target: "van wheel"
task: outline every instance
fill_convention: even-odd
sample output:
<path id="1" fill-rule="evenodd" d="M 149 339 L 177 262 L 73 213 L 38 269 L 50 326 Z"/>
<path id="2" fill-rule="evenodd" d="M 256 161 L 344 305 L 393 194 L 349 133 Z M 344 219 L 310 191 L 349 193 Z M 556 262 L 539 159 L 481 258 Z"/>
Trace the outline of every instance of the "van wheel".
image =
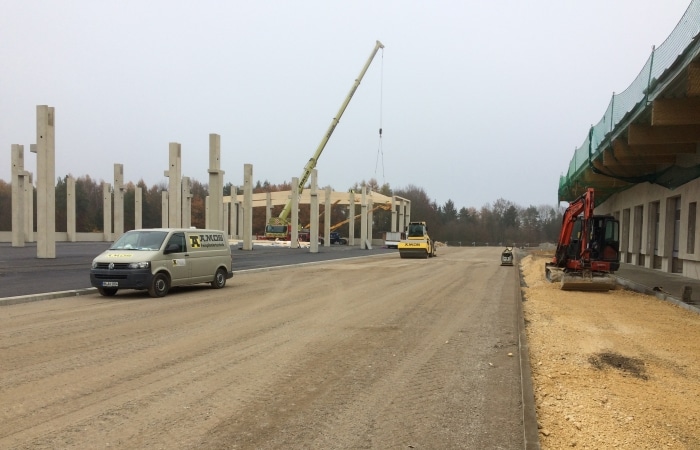
<path id="1" fill-rule="evenodd" d="M 150 296 L 155 298 L 164 297 L 168 293 L 170 285 L 170 281 L 167 275 L 163 273 L 157 273 L 154 277 L 148 290 Z"/>
<path id="2" fill-rule="evenodd" d="M 226 272 L 223 268 L 219 268 L 216 272 L 214 278 L 214 280 L 210 282 L 211 286 L 216 289 L 220 289 L 224 287 L 226 284 Z"/>
<path id="3" fill-rule="evenodd" d="M 113 296 L 117 293 L 118 289 L 116 288 L 104 288 L 98 287 L 98 291 L 100 295 L 109 297 Z"/>

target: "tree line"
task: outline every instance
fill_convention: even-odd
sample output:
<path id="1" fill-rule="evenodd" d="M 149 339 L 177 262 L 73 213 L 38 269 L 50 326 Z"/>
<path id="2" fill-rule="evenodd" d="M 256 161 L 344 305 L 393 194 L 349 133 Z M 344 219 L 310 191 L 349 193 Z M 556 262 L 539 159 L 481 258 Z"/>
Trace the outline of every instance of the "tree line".
<path id="1" fill-rule="evenodd" d="M 542 242 L 556 242 L 561 224 L 563 207 L 544 205 L 523 207 L 502 198 L 478 208 L 472 207 L 457 207 L 451 199 L 440 205 L 433 201 L 423 188 L 412 185 L 394 190 L 387 184 L 379 185 L 375 179 L 354 184 L 350 189 L 358 193 L 365 186 L 386 196 L 396 195 L 411 200 L 411 219 L 427 222 L 432 237 L 449 245 L 535 245 Z M 104 230 L 102 182 L 85 175 L 75 179 L 76 232 L 100 232 Z M 161 227 L 162 192 L 168 189 L 165 181 L 148 187 L 142 179 L 135 184 L 131 181 L 125 185 L 124 202 L 124 230 L 132 230 L 135 225 L 135 193 L 138 186 L 142 191 L 142 227 L 147 228 Z M 208 185 L 191 179 L 191 225 L 198 228 L 205 228 L 205 200 L 208 194 Z M 67 176 L 57 179 L 55 190 L 56 212 L 56 232 L 66 232 Z M 11 231 L 11 184 L 0 179 L 0 231 Z M 389 231 L 391 226 L 391 212 L 380 208 L 373 212 L 373 238 L 382 238 L 385 231 Z M 345 223 L 337 229 L 344 237 L 348 235 L 350 217 L 348 207 L 334 206 L 330 210 L 331 224 Z M 291 190 L 291 183 L 273 184 L 267 181 L 258 181 L 253 188 L 254 193 L 285 191 Z M 263 234 L 266 222 L 265 208 L 253 208 L 253 234 Z M 299 217 L 301 228 L 310 223 L 310 205 L 300 205 Z M 229 196 L 232 192 L 242 195 L 242 190 L 228 182 L 223 189 L 223 196 Z M 274 217 L 281 212 L 283 206 L 275 206 L 271 212 Z M 356 222 L 355 230 L 356 235 L 360 233 L 359 218 L 355 218 Z M 36 224 L 36 193 L 35 189 L 34 214 Z M 325 215 L 324 205 L 320 205 L 320 212 Z"/>

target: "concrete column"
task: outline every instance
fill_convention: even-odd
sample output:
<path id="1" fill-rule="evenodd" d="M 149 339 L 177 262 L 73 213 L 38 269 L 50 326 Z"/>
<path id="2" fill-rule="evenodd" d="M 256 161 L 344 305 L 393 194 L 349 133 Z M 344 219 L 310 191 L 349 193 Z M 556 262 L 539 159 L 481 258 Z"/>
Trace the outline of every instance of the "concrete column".
<path id="1" fill-rule="evenodd" d="M 125 190 L 123 182 L 124 178 L 123 173 L 123 164 L 114 164 L 114 187 L 113 191 L 114 211 L 114 226 L 113 228 L 114 232 L 112 238 L 116 241 L 124 232 L 124 192 Z"/>
<path id="2" fill-rule="evenodd" d="M 310 205 L 310 253 L 318 253 L 319 227 L 319 203 L 317 181 L 317 169 L 313 169 L 311 172 Z M 329 240 L 330 236 L 329 237 L 325 240 Z"/>
<path id="3" fill-rule="evenodd" d="M 103 226 L 104 242 L 112 242 L 112 202 L 111 187 L 109 183 L 104 182 L 102 183 L 103 191 Z"/>
<path id="4" fill-rule="evenodd" d="M 237 197 L 236 192 L 233 192 L 231 196 L 230 211 L 230 223 L 231 231 L 230 233 L 234 239 L 241 239 L 238 232 L 239 228 L 238 223 L 239 225 L 238 219 L 239 215 Z M 232 186 L 232 190 L 236 190 L 236 186 Z"/>
<path id="5" fill-rule="evenodd" d="M 24 198 L 25 192 L 26 173 L 24 170 L 24 149 L 22 145 L 12 144 L 11 149 L 11 158 L 12 162 L 11 177 L 11 187 L 12 241 L 12 247 L 25 247 L 25 207 L 26 203 Z"/>
<path id="6" fill-rule="evenodd" d="M 406 205 L 404 221 L 404 227 L 408 226 L 411 220 L 411 202 L 410 200 L 406 200 Z"/>
<path id="7" fill-rule="evenodd" d="M 142 187 L 135 187 L 134 205 L 135 221 L 134 223 L 135 229 L 142 229 L 142 218 L 143 214 L 142 199 Z"/>
<path id="8" fill-rule="evenodd" d="M 362 186 L 361 207 L 361 216 L 360 223 L 361 227 L 360 240 L 360 249 L 368 249 L 367 240 L 367 217 L 368 213 L 367 204 L 367 190 L 366 186 Z"/>
<path id="9" fill-rule="evenodd" d="M 325 248 L 330 246 L 330 232 L 332 217 L 332 208 L 331 199 L 332 191 L 330 186 L 325 187 L 325 197 L 324 230 L 324 237 L 325 235 L 324 244 Z"/>
<path id="10" fill-rule="evenodd" d="M 245 215 L 246 213 L 243 207 L 243 201 L 238 199 L 238 195 L 236 196 L 237 224 L 237 232 L 239 239 L 243 239 L 243 235 L 244 223 Z M 240 190 L 243 191 L 243 186 L 241 186 Z M 236 188 L 236 192 L 238 192 L 238 188 Z"/>
<path id="11" fill-rule="evenodd" d="M 55 114 L 54 108 L 39 104 L 37 108 L 37 141 L 31 150 L 37 152 L 37 258 L 56 258 L 55 236 Z"/>
<path id="12" fill-rule="evenodd" d="M 161 228 L 168 228 L 169 210 L 168 212 L 169 206 L 169 196 L 167 191 L 161 191 Z"/>
<path id="13" fill-rule="evenodd" d="M 243 190 L 243 226 L 242 235 L 243 241 L 242 250 L 253 250 L 252 237 L 252 225 L 253 203 L 252 199 L 253 189 L 253 164 L 244 164 L 244 172 L 243 177 L 244 181 Z"/>
<path id="14" fill-rule="evenodd" d="M 355 205 L 355 195 L 353 190 L 349 194 L 349 198 L 348 215 L 349 220 L 348 224 L 349 226 L 349 231 L 348 242 L 350 246 L 355 246 L 355 218 L 354 220 L 356 210 Z"/>
<path id="15" fill-rule="evenodd" d="M 184 228 L 191 228 L 191 202 L 192 198 L 191 189 L 191 182 L 189 177 L 182 177 L 181 184 L 181 200 L 182 198 L 181 226 Z"/>
<path id="16" fill-rule="evenodd" d="M 391 199 L 391 223 L 390 230 L 391 232 L 395 232 L 400 231 L 397 219 L 398 219 L 397 207 L 398 207 L 396 200 L 396 196 L 392 196 Z"/>
<path id="17" fill-rule="evenodd" d="M 299 187 L 298 189 L 299 179 L 296 177 L 292 178 L 291 203 L 291 238 L 290 247 L 294 249 L 299 247 L 298 239 L 299 211 Z"/>
<path id="18" fill-rule="evenodd" d="M 237 205 L 233 202 L 224 204 L 226 217 L 225 220 L 225 226 L 230 227 L 229 235 L 230 235 L 232 239 L 238 239 L 237 228 L 237 219 L 238 215 L 237 210 Z"/>
<path id="19" fill-rule="evenodd" d="M 271 193 L 267 191 L 266 196 L 266 217 L 265 222 L 266 226 L 270 221 L 271 217 L 272 206 L 271 199 Z"/>
<path id="20" fill-rule="evenodd" d="M 66 180 L 66 205 L 67 209 L 66 213 L 67 223 L 67 238 L 68 242 L 76 242 L 76 211 L 75 180 L 72 176 L 68 176 Z"/>
<path id="21" fill-rule="evenodd" d="M 208 194 L 205 198 L 205 228 L 207 229 L 211 229 L 211 225 L 210 204 L 210 197 Z M 223 200 L 222 202 L 222 212 L 223 210 Z"/>
<path id="22" fill-rule="evenodd" d="M 373 226 L 373 201 L 372 192 L 370 189 L 367 201 L 367 248 L 372 250 Z"/>
<path id="23" fill-rule="evenodd" d="M 405 214 L 406 203 L 404 199 L 400 199 L 399 207 L 398 224 L 399 228 L 398 231 L 404 232 L 406 231 L 406 227 Z"/>
<path id="24" fill-rule="evenodd" d="M 225 235 L 229 236 L 232 234 L 229 227 L 229 223 L 228 221 L 224 221 L 222 225 L 223 231 Z M 234 207 L 232 203 L 225 203 L 227 204 L 222 204 L 222 209 L 224 214 L 227 215 L 229 214 L 229 210 Z"/>
<path id="25" fill-rule="evenodd" d="M 223 192 L 223 179 L 224 171 L 220 170 L 220 135 L 216 134 L 209 134 L 209 195 L 211 197 L 207 214 L 207 228 L 211 228 L 219 230 L 223 230 L 224 221 L 228 218 L 224 215 Z"/>
<path id="26" fill-rule="evenodd" d="M 24 213 L 25 223 L 25 231 L 24 238 L 25 242 L 34 242 L 34 195 L 33 174 L 30 172 L 25 172 L 28 174 L 24 184 L 25 191 L 24 195 L 25 207 Z"/>
<path id="27" fill-rule="evenodd" d="M 169 178 L 168 189 L 169 194 L 168 199 L 168 227 L 173 228 L 180 228 L 182 223 L 181 220 L 181 144 L 172 142 L 169 145 L 169 169 L 163 173 Z"/>

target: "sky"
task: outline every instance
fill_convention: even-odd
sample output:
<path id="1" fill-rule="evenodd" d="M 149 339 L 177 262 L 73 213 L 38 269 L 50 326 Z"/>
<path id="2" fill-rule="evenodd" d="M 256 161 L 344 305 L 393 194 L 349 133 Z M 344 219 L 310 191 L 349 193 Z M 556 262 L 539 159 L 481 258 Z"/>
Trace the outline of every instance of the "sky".
<path id="1" fill-rule="evenodd" d="M 125 182 L 166 183 L 169 142 L 182 145 L 182 175 L 208 184 L 209 133 L 221 135 L 221 169 L 225 171 L 224 183 L 243 184 L 243 164 L 253 164 L 253 180 L 278 184 L 301 176 L 378 40 L 386 47 L 376 55 L 318 161 L 318 184 L 342 191 L 370 178 L 397 190 L 417 186 L 439 205 L 451 200 L 455 206 L 480 208 L 502 198 L 521 206 L 557 205 L 558 181 L 592 125 L 600 120 L 614 92 L 624 91 L 639 73 L 654 47 L 662 43 L 678 23 L 691 0 L 502 0 L 452 0 L 260 1 L 68 0 L 64 1 L 0 0 L 0 179 L 10 182 L 11 144 L 25 145 L 25 169 L 36 173 L 36 155 L 28 150 L 36 140 L 36 105 L 55 107 L 56 177 L 85 176 L 113 183 L 114 164 L 123 164 Z"/>

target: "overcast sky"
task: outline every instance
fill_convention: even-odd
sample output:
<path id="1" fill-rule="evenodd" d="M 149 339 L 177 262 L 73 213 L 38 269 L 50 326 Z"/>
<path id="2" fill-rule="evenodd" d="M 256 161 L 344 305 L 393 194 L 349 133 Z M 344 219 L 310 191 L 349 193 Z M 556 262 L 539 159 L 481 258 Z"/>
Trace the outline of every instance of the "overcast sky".
<path id="1" fill-rule="evenodd" d="M 28 151 L 36 139 L 36 105 L 54 106 L 56 119 L 56 177 L 85 175 L 112 183 L 114 163 L 123 163 L 125 181 L 165 182 L 169 142 L 181 143 L 183 175 L 207 183 L 209 133 L 221 134 L 221 163 L 226 183 L 243 184 L 243 163 L 253 164 L 254 179 L 278 184 L 301 175 L 378 39 L 386 46 L 375 58 L 319 160 L 319 184 L 344 192 L 356 182 L 373 178 L 396 189 L 416 185 L 440 205 L 451 199 L 457 207 L 480 207 L 502 198 L 523 206 L 557 203 L 558 180 L 591 126 L 601 118 L 613 92 L 622 92 L 638 74 L 654 46 L 662 43 L 680 20 L 691 0 L 553 0 L 309 1 L 72 1 L 0 0 L 0 179 L 10 182 L 11 144 L 25 145 L 25 168 L 36 173 L 36 155 Z M 383 128 L 381 146 L 378 129 Z"/>

